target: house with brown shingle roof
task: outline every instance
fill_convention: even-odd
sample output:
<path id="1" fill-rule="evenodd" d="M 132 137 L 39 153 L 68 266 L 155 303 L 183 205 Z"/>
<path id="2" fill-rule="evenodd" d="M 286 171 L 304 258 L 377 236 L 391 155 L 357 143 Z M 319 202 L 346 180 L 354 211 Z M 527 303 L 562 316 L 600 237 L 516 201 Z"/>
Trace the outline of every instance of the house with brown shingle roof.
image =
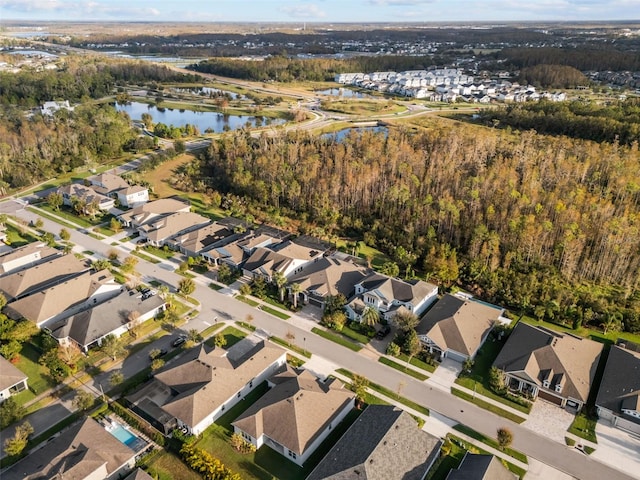
<path id="1" fill-rule="evenodd" d="M 62 345 L 76 344 L 85 354 L 92 346 L 101 345 L 102 339 L 108 335 L 114 335 L 118 337 L 128 332 L 132 327 L 130 314 L 134 311 L 136 315 L 133 321 L 137 325 L 155 316 L 165 309 L 166 303 L 159 295 L 146 296 L 134 290 L 130 291 L 123 291 L 117 296 L 106 301 L 95 305 L 51 323 L 47 325 L 51 335 Z"/>
<path id="2" fill-rule="evenodd" d="M 225 224 L 217 222 L 212 222 L 196 229 L 170 239 L 167 243 L 172 249 L 177 250 L 190 257 L 198 257 L 201 253 L 232 241 L 239 238 L 242 234 L 234 232 L 234 229 Z"/>
<path id="3" fill-rule="evenodd" d="M 442 440 L 420 429 L 412 416 L 396 407 L 388 405 L 369 405 L 310 474 L 306 480 L 423 480 L 439 456 Z"/>
<path id="4" fill-rule="evenodd" d="M 175 236 L 181 235 L 211 223 L 211 219 L 192 212 L 176 212 L 152 220 L 137 228 L 141 238 L 146 240 L 149 244 L 158 247 L 162 246 Z"/>
<path id="5" fill-rule="evenodd" d="M 2 480 L 36 480 L 101 479 L 114 480 L 126 474 L 135 464 L 136 452 L 120 441 L 92 418 L 85 418 L 62 432 L 59 436 L 53 438 L 36 451 L 25 457 L 3 472 Z"/>
<path id="6" fill-rule="evenodd" d="M 561 333 L 519 322 L 516 326 L 492 365 L 504 372 L 505 382 L 511 390 L 527 394 L 534 398 L 539 397 L 563 407 L 569 406 L 579 410 L 587 400 L 601 355 L 603 344 L 566 333 Z"/>
<path id="7" fill-rule="evenodd" d="M 2 402 L 8 398 L 13 394 L 26 390 L 28 387 L 27 383 L 28 377 L 10 362 L 2 356 L 0 356 L 0 402 Z"/>
<path id="8" fill-rule="evenodd" d="M 329 297 L 341 294 L 347 299 L 353 295 L 355 285 L 361 282 L 371 271 L 366 268 L 351 262 L 332 257 L 324 257 L 315 262 L 311 263 L 304 267 L 302 271 L 292 275 L 289 279 L 289 283 L 298 283 L 301 288 L 300 296 L 304 304 L 309 303 L 324 309 L 325 300 Z"/>
<path id="9" fill-rule="evenodd" d="M 167 433 L 173 427 L 185 428 L 195 435 L 200 434 L 227 410 L 232 407 L 257 386 L 282 369 L 286 362 L 286 351 L 267 342 L 252 334 L 231 347 L 228 351 L 220 348 L 212 348 L 202 344 L 190 350 L 177 360 L 167 365 L 155 375 L 153 380 L 137 392 L 127 397 L 137 411 L 145 418 L 149 419 L 159 428 Z"/>
<path id="10" fill-rule="evenodd" d="M 355 292 L 354 296 L 345 307 L 346 314 L 352 320 L 360 321 L 364 312 L 367 307 L 375 308 L 387 320 L 392 320 L 399 309 L 403 308 L 419 316 L 437 299 L 438 286 L 420 280 L 409 282 L 376 273 L 370 273 L 367 277 L 354 286 Z"/>
<path id="11" fill-rule="evenodd" d="M 23 268 L 30 267 L 42 262 L 46 259 L 53 259 L 51 257 L 62 255 L 60 251 L 48 246 L 43 242 L 33 242 L 26 245 L 8 251 L 0 254 L 0 276 Z"/>
<path id="12" fill-rule="evenodd" d="M 163 198 L 140 205 L 128 211 L 122 213 L 118 216 L 118 220 L 126 227 L 130 227 L 137 228 L 143 225 L 163 216 L 178 212 L 189 212 L 191 207 L 189 202 L 175 198 Z"/>
<path id="13" fill-rule="evenodd" d="M 63 203 L 64 205 L 72 207 L 74 204 L 74 198 L 80 199 L 88 205 L 95 203 L 98 208 L 103 211 L 106 211 L 114 207 L 115 203 L 114 199 L 97 192 L 93 187 L 84 185 L 77 183 L 72 183 L 58 188 L 57 192 L 62 195 Z M 88 212 L 88 208 L 85 208 L 85 212 Z"/>
<path id="14" fill-rule="evenodd" d="M 106 172 L 87 178 L 87 180 L 97 193 L 111 197 L 117 198 L 119 202 L 122 206 L 132 208 L 145 203 L 149 200 L 148 192 L 148 188 L 140 185 L 131 185 L 120 176 Z"/>
<path id="15" fill-rule="evenodd" d="M 23 318 L 33 322 L 39 327 L 45 327 L 50 323 L 111 298 L 119 293 L 123 287 L 116 282 L 108 269 L 97 272 L 86 271 L 79 275 L 28 296 L 19 299 L 5 306 L 5 314 L 15 320 Z"/>
<path id="16" fill-rule="evenodd" d="M 597 408 L 599 419 L 609 420 L 613 426 L 640 435 L 640 351 L 636 351 L 621 345 L 613 345 L 610 350 L 595 403 Z"/>
<path id="17" fill-rule="evenodd" d="M 445 480 L 515 480 L 519 477 L 508 470 L 498 458 L 492 455 L 486 454 L 474 454 L 466 452 L 464 457 L 457 469 L 452 469 L 447 476 Z"/>
<path id="18" fill-rule="evenodd" d="M 235 432 L 241 435 L 247 441 L 259 448 L 265 444 L 301 467 L 322 442 L 353 408 L 355 396 L 352 392 L 344 388 L 341 382 L 334 378 L 322 381 L 307 370 L 298 371 L 287 366 L 286 370 L 270 378 L 268 382 L 271 389 L 232 423 Z"/>
<path id="19" fill-rule="evenodd" d="M 428 350 L 432 353 L 440 355 L 441 359 L 450 358 L 463 363 L 468 358 L 474 358 L 502 313 L 503 309 L 470 299 L 445 294 L 421 320 L 416 330 L 419 339 Z"/>
<path id="20" fill-rule="evenodd" d="M 17 270 L 0 277 L 0 290 L 9 303 L 14 300 L 63 282 L 88 270 L 90 268 L 84 262 L 71 255 L 63 255 L 61 256 L 51 256 L 43 262 Z"/>

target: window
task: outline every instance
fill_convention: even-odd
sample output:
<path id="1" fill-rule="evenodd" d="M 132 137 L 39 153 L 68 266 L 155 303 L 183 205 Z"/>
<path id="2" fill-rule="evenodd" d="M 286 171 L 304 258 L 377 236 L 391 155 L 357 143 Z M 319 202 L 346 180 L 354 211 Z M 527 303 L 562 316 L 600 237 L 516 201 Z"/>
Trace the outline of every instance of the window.
<path id="1" fill-rule="evenodd" d="M 558 384 L 555 385 L 555 391 L 558 392 L 558 393 L 562 391 L 562 385 L 558 383 Z"/>
<path id="2" fill-rule="evenodd" d="M 550 387 L 550 383 L 549 380 L 544 380 L 543 382 L 543 386 L 544 388 L 548 388 Z"/>
<path id="3" fill-rule="evenodd" d="M 296 454 L 293 452 L 289 450 L 288 453 L 288 454 L 291 458 L 296 459 Z"/>

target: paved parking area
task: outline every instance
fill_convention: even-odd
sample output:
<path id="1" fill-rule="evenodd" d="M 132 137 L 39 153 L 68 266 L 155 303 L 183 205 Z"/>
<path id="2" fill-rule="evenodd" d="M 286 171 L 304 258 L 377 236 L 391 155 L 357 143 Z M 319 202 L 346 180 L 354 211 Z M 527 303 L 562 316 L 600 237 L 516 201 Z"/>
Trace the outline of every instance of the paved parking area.
<path id="1" fill-rule="evenodd" d="M 591 456 L 600 461 L 620 470 L 633 477 L 640 479 L 640 437 L 628 433 L 624 431 L 610 426 L 608 421 L 598 421 L 596 428 L 598 446 L 596 450 Z"/>
<path id="2" fill-rule="evenodd" d="M 528 419 L 522 424 L 532 430 L 558 442 L 565 445 L 565 435 L 574 418 L 573 414 L 555 405 L 538 398 L 534 403 Z"/>

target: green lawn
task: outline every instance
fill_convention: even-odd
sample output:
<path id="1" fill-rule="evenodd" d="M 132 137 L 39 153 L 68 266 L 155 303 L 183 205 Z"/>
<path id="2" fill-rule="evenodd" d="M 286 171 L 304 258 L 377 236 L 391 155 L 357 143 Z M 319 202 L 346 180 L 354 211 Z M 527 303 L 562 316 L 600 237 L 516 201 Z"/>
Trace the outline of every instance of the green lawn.
<path id="1" fill-rule="evenodd" d="M 468 443 L 464 440 L 452 434 L 448 434 L 447 437 L 451 442 L 456 444 L 462 448 L 466 449 L 472 453 L 481 454 L 491 454 L 485 450 L 474 445 Z M 504 466 L 513 473 L 521 480 L 526 474 L 526 470 L 515 465 L 514 464 L 502 459 L 499 459 Z"/>
<path id="2" fill-rule="evenodd" d="M 155 264 L 157 264 L 161 263 L 161 260 L 152 257 L 140 251 L 136 250 L 131 250 L 131 254 L 143 259 L 148 262 Z"/>
<path id="3" fill-rule="evenodd" d="M 488 402 L 477 396 L 474 399 L 474 396 L 458 389 L 452 387 L 451 392 L 453 395 L 468 401 L 484 409 L 503 417 L 513 421 L 516 423 L 521 423 L 525 421 L 525 419 L 508 411 L 503 409 Z"/>
<path id="4" fill-rule="evenodd" d="M 209 288 L 210 288 L 217 291 L 221 290 L 225 287 L 223 287 L 217 284 L 213 283 L 209 283 Z"/>
<path id="5" fill-rule="evenodd" d="M 350 349 L 357 352 L 362 349 L 362 346 L 354 343 L 342 336 L 316 327 L 312 328 L 312 332 L 326 339 Z"/>
<path id="6" fill-rule="evenodd" d="M 581 413 L 576 415 L 573 421 L 568 430 L 568 432 L 572 433 L 577 436 L 584 439 L 585 439 L 597 444 L 596 429 L 597 420 L 593 418 L 590 418 L 585 415 Z"/>
<path id="7" fill-rule="evenodd" d="M 290 316 L 280 311 L 270 307 L 266 305 L 261 305 L 260 308 L 261 310 L 266 312 L 272 315 L 284 320 L 289 320 Z"/>
<path id="8" fill-rule="evenodd" d="M 175 252 L 171 251 L 172 250 L 162 248 L 158 248 L 154 246 L 145 246 L 144 249 L 147 252 L 157 257 L 162 258 L 166 260 L 171 259 L 174 255 Z"/>
<path id="9" fill-rule="evenodd" d="M 413 357 L 410 359 L 408 355 L 402 353 L 396 357 L 400 360 L 407 362 L 414 366 L 431 373 L 435 372 L 436 366 L 427 363 L 419 359 L 420 358 Z"/>
<path id="10" fill-rule="evenodd" d="M 235 298 L 240 301 L 249 305 L 253 307 L 257 307 L 259 304 L 259 303 L 249 298 L 242 295 L 237 295 Z"/>
<path id="11" fill-rule="evenodd" d="M 499 446 L 497 440 L 486 436 L 464 425 L 459 424 L 453 427 L 456 430 L 495 449 L 503 451 L 506 454 L 523 463 L 527 464 L 528 462 L 526 455 L 516 450 L 507 447 L 503 449 Z"/>
<path id="12" fill-rule="evenodd" d="M 409 375 L 421 381 L 427 380 L 428 376 L 422 374 L 414 370 L 403 365 L 393 361 L 385 357 L 379 357 L 378 361 L 384 364 Z"/>
<path id="13" fill-rule="evenodd" d="M 289 342 L 278 337 L 273 336 L 270 337 L 270 341 L 290 349 L 308 358 L 311 358 L 312 353 L 296 345 Z"/>
<path id="14" fill-rule="evenodd" d="M 240 321 L 236 321 L 235 324 L 237 324 L 239 326 L 252 332 L 256 330 L 256 327 L 249 323 Z"/>
<path id="15" fill-rule="evenodd" d="M 12 224 L 7 222 L 5 225 L 7 238 L 7 243 L 13 247 L 18 247 L 23 246 L 29 243 L 40 240 L 39 238 L 33 235 L 25 228 L 24 231 Z"/>
<path id="16" fill-rule="evenodd" d="M 426 476 L 426 480 L 445 480 L 451 470 L 457 468 L 462 461 L 467 451 L 457 444 L 458 443 L 451 442 L 451 448 L 447 455 L 442 455 L 435 463 Z"/>
<path id="17" fill-rule="evenodd" d="M 463 376 L 457 379 L 456 383 L 465 387 L 470 390 L 475 390 L 478 395 L 485 396 L 527 414 L 531 411 L 531 404 L 525 406 L 498 395 L 493 392 L 490 388 L 489 381 L 489 372 L 494 361 L 502 347 L 502 343 L 494 340 L 490 337 L 483 345 L 475 357 L 473 369 L 469 376 Z"/>
<path id="18" fill-rule="evenodd" d="M 246 333 L 232 326 L 227 326 L 221 333 L 225 338 L 226 342 L 225 349 L 229 349 L 230 347 L 234 345 L 247 336 Z M 210 337 L 205 343 L 210 346 L 214 346 L 214 337 Z"/>
<path id="19" fill-rule="evenodd" d="M 349 326 L 345 325 L 342 329 L 340 333 L 345 336 L 357 342 L 359 342 L 365 345 L 368 344 L 371 339 L 368 336 L 358 332 L 350 328 Z"/>
<path id="20" fill-rule="evenodd" d="M 112 214 L 106 214 L 96 215 L 93 219 L 88 216 L 79 216 L 69 207 L 65 206 L 61 206 L 59 210 L 56 211 L 47 204 L 41 204 L 37 207 L 54 216 L 59 217 L 76 226 L 84 228 L 89 228 L 97 226 L 105 222 L 109 222 L 112 218 Z M 35 212 L 33 213 L 41 214 L 41 212 Z"/>
<path id="21" fill-rule="evenodd" d="M 56 384 L 49 374 L 48 369 L 44 366 L 39 364 L 38 360 L 40 356 L 39 352 L 34 346 L 25 341 L 22 346 L 18 362 L 14 365 L 28 376 L 28 381 L 29 389 L 33 391 L 36 395 L 54 387 Z"/>

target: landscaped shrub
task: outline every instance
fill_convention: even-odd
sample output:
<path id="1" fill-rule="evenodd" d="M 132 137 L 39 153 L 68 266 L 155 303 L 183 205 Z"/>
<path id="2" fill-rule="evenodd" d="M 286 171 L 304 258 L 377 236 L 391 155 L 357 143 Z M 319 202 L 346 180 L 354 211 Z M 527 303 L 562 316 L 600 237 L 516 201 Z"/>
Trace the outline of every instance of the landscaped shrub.
<path id="1" fill-rule="evenodd" d="M 233 448 L 240 453 L 245 454 L 254 453 L 256 450 L 256 446 L 251 443 L 247 441 L 238 433 L 233 433 L 230 438 L 230 443 Z"/>
<path id="2" fill-rule="evenodd" d="M 180 454 L 188 466 L 202 475 L 205 480 L 241 480 L 240 474 L 235 474 L 229 469 L 222 464 L 220 460 L 214 457 L 206 451 L 195 447 L 189 443 L 185 443 L 181 449 Z"/>

